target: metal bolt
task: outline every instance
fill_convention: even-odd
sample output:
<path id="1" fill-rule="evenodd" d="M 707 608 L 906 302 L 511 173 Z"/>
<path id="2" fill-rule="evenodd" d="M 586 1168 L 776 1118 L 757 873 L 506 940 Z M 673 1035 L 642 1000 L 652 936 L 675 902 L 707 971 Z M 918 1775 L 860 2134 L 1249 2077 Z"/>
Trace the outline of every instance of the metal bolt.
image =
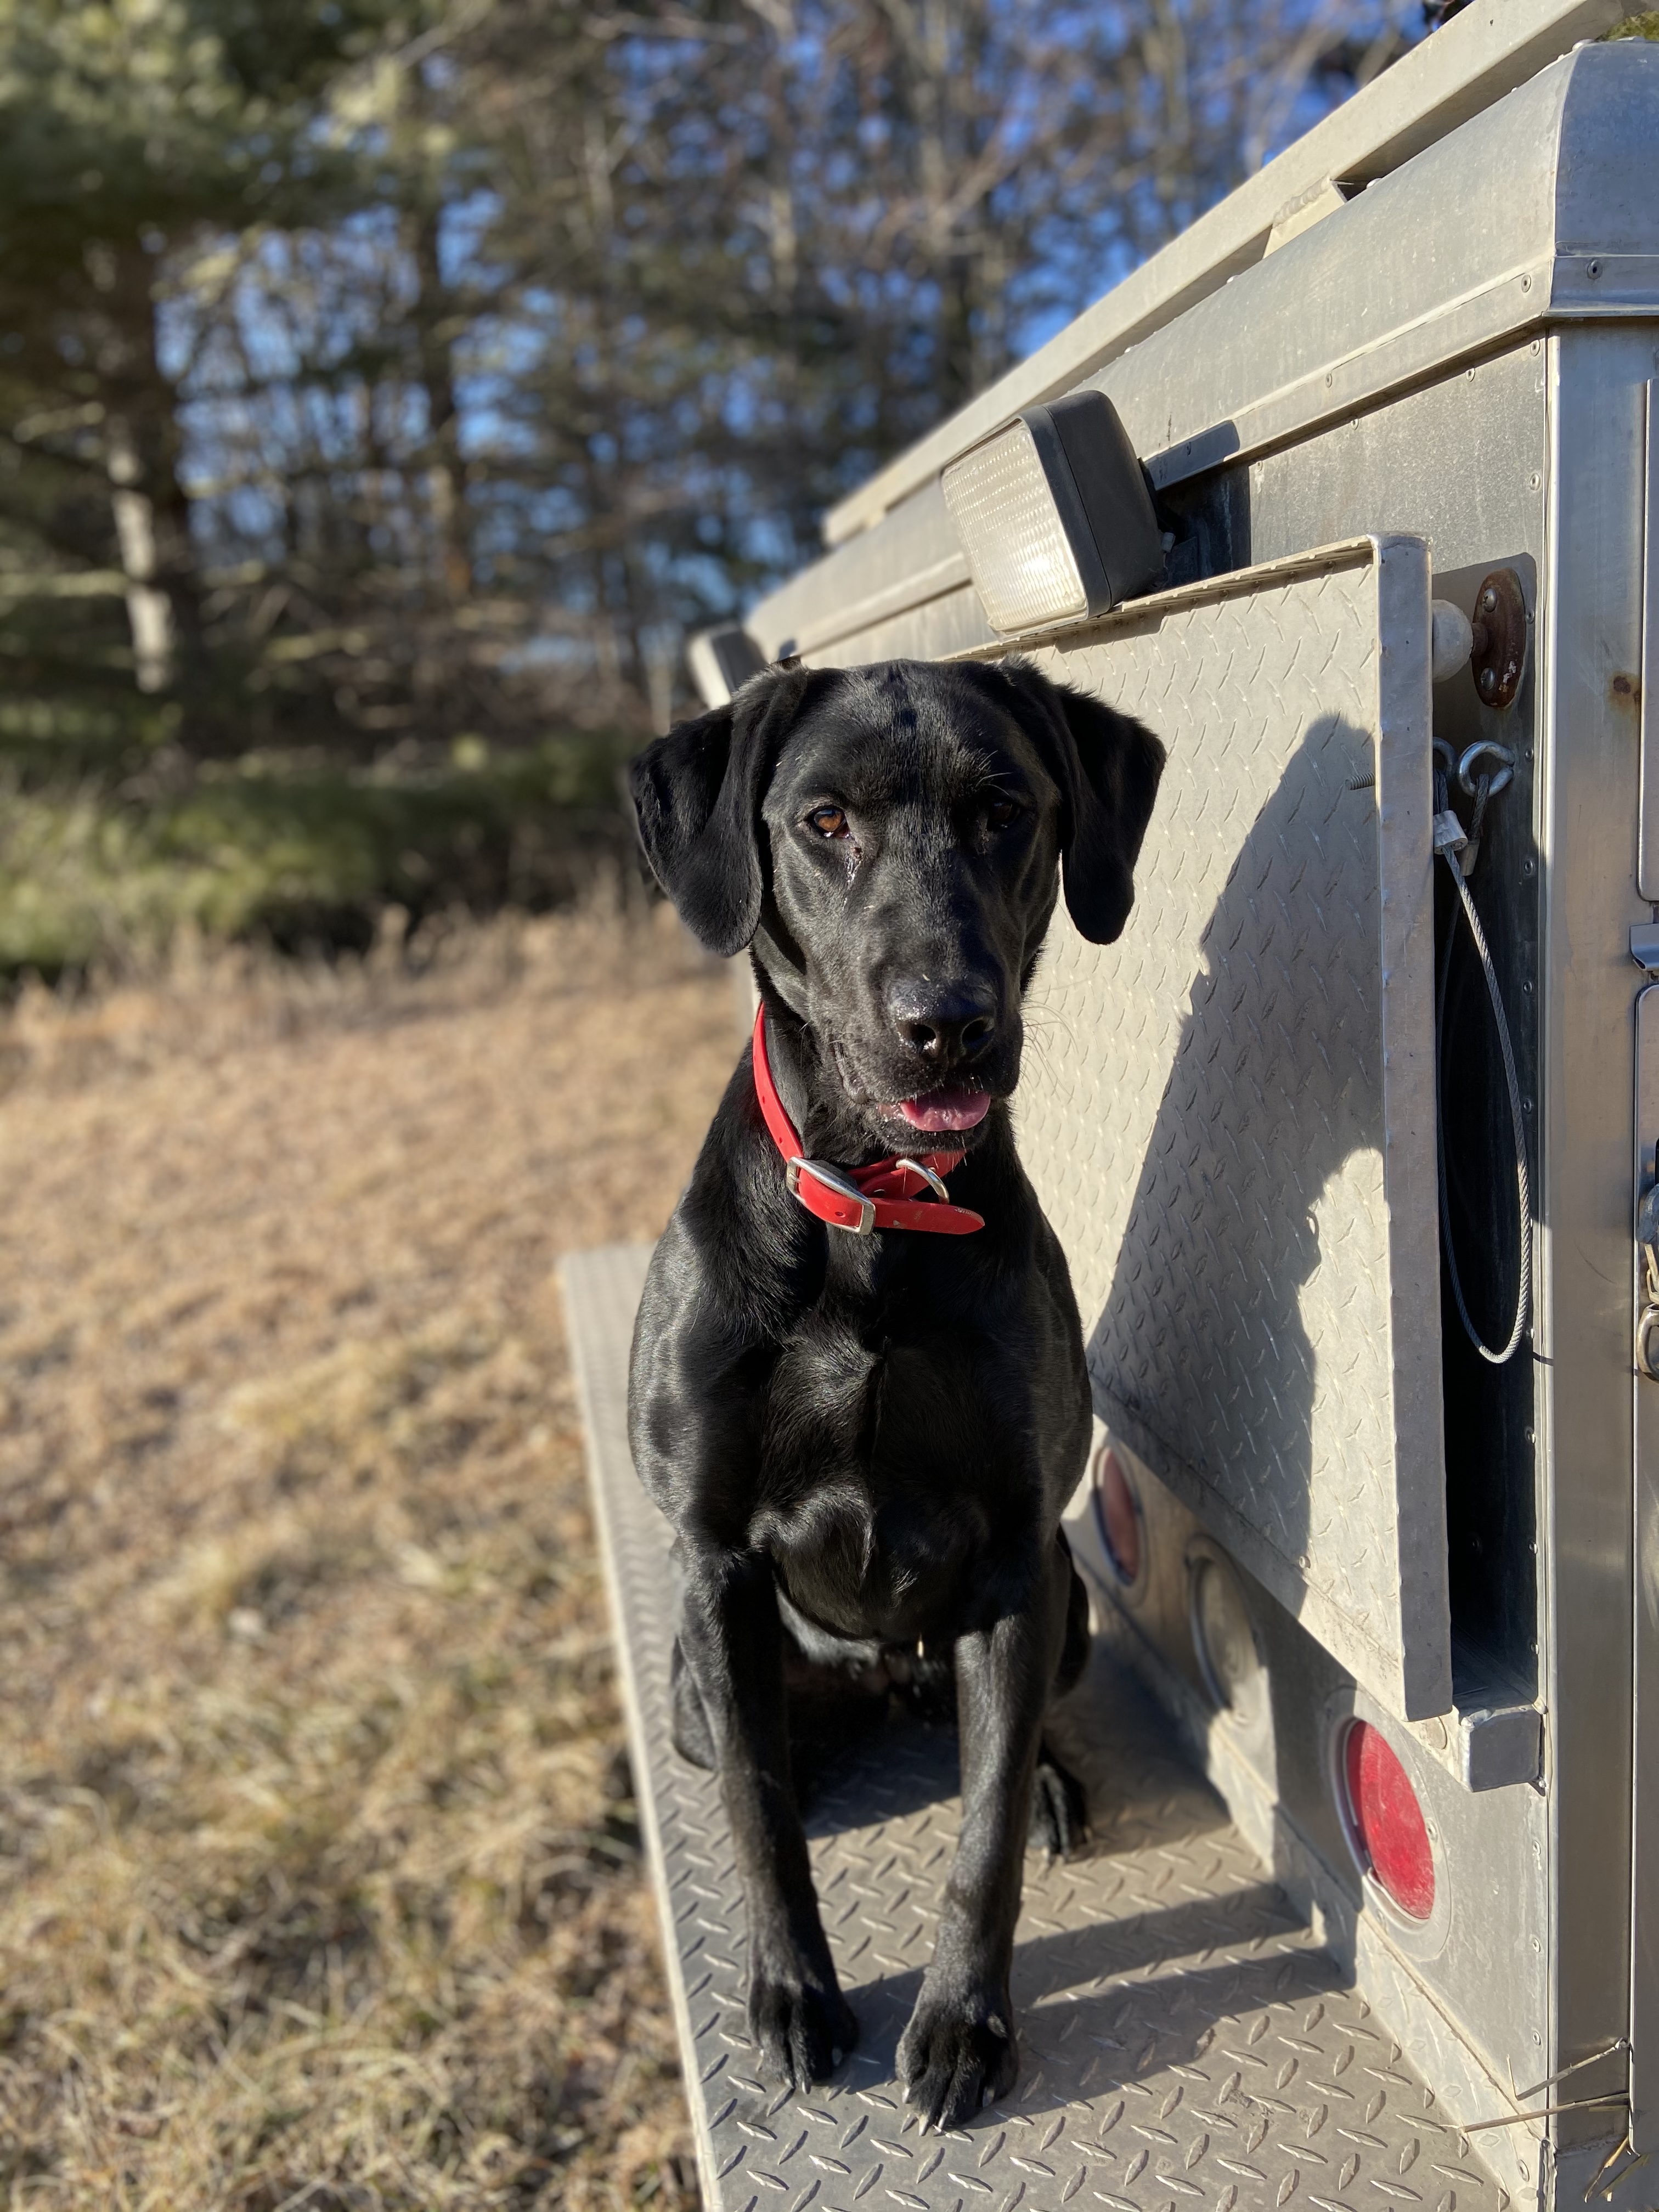
<path id="1" fill-rule="evenodd" d="M 1482 611 L 1489 614 L 1497 611 L 1498 604 L 1498 593 L 1495 587 L 1488 586 L 1482 593 L 1480 604 Z"/>
<path id="2" fill-rule="evenodd" d="M 1482 698 L 1489 702 L 1497 695 L 1498 681 L 1496 671 L 1490 665 L 1481 670 L 1478 681 L 1478 688 Z"/>

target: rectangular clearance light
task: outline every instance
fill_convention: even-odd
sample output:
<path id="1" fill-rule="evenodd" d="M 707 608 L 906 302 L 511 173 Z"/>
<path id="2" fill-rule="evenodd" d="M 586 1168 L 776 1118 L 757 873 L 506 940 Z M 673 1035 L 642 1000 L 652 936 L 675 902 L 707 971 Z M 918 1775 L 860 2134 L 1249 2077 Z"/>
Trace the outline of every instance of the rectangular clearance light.
<path id="1" fill-rule="evenodd" d="M 993 629 L 1006 635 L 1098 615 L 1162 580 L 1164 546 L 1146 479 L 1115 408 L 1104 394 L 1090 390 L 1026 410 L 1012 423 L 976 445 L 944 470 L 940 485 L 963 553 Z"/>

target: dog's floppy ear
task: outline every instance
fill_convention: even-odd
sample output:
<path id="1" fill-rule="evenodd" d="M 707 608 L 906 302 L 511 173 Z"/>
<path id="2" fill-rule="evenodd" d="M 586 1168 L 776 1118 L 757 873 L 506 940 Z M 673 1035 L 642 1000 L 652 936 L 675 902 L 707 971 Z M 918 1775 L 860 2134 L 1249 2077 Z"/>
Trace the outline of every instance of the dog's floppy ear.
<path id="1" fill-rule="evenodd" d="M 727 704 L 675 726 L 629 763 L 629 780 L 642 844 L 653 872 L 686 924 L 707 950 L 728 958 L 749 945 L 758 924 L 763 889 L 757 812 L 782 738 L 810 693 L 830 681 L 822 672 L 799 671 L 758 677 L 744 685 Z"/>
<path id="2" fill-rule="evenodd" d="M 1013 660 L 1000 671 L 1023 703 L 1020 721 L 1042 750 L 1045 762 L 1062 792 L 1061 863 L 1066 906 L 1081 935 L 1097 944 L 1111 943 L 1121 933 L 1133 900 L 1133 874 L 1167 757 L 1164 745 L 1145 725 L 1082 692 L 1052 682 L 1028 665 Z"/>

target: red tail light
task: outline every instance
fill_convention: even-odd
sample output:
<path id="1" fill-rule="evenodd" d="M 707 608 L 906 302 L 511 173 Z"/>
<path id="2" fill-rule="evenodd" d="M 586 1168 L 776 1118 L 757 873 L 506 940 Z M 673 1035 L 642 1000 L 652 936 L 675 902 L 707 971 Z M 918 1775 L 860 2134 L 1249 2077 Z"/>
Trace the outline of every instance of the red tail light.
<path id="1" fill-rule="evenodd" d="M 1142 1540 L 1139 1510 L 1131 1484 L 1115 1451 L 1108 1447 L 1097 1462 L 1094 1495 L 1097 1523 L 1108 1559 L 1118 1579 L 1127 1587 L 1139 1580 L 1142 1559 Z"/>
<path id="2" fill-rule="evenodd" d="M 1426 1922 L 1433 1913 L 1436 1889 L 1433 1855 L 1422 1809 L 1401 1762 L 1380 1731 L 1364 1720 L 1350 1723 L 1341 1747 L 1341 1769 L 1350 1831 L 1358 1856 L 1389 1899 L 1410 1919 Z"/>

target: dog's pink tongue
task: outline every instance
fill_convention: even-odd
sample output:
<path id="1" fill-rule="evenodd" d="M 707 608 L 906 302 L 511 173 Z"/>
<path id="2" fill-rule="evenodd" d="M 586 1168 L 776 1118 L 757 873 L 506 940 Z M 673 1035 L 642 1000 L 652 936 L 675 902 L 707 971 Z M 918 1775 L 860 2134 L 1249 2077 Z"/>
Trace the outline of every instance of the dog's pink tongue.
<path id="1" fill-rule="evenodd" d="M 929 1132 L 965 1130 L 975 1127 L 986 1116 L 991 1102 L 989 1093 L 973 1085 L 944 1086 L 922 1097 L 900 1101 L 898 1109 L 913 1126 Z"/>

